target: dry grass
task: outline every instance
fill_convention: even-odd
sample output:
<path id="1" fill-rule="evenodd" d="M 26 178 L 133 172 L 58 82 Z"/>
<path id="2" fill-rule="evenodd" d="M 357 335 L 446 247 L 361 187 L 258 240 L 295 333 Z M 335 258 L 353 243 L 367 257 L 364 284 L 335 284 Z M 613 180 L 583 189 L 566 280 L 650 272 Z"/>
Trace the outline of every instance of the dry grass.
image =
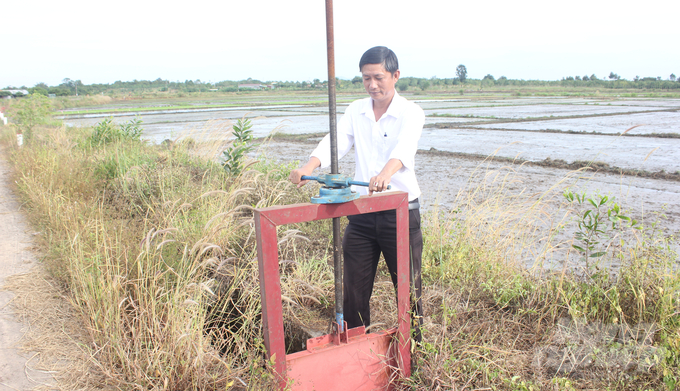
<path id="1" fill-rule="evenodd" d="M 482 164 L 459 193 L 451 212 L 430 211 L 427 218 L 424 264 L 426 316 L 423 344 L 417 353 L 419 362 L 413 385 L 415 389 L 469 389 L 491 387 L 526 390 L 587 388 L 636 389 L 669 387 L 678 377 L 677 352 L 668 353 L 678 342 L 680 277 L 677 272 L 678 257 L 667 245 L 672 240 L 654 231 L 651 224 L 641 231 L 623 227 L 602 234 L 602 245 L 608 254 L 588 268 L 571 246 L 576 225 L 583 213 L 563 196 L 564 189 L 575 188 L 588 179 L 581 170 L 572 172 L 542 193 L 526 194 L 521 185 L 523 176 L 521 164 L 494 169 Z M 600 324 L 616 330 L 609 339 L 595 338 L 594 334 L 582 333 L 567 340 L 558 338 L 561 318 L 590 326 Z M 654 325 L 654 342 L 626 339 L 625 331 L 643 322 Z M 555 355 L 568 355 L 557 361 Z"/>
<path id="2" fill-rule="evenodd" d="M 223 141 L 214 136 L 226 130 L 218 125 L 201 132 L 208 137 L 193 137 L 194 142 L 178 142 L 159 147 L 147 146 L 138 142 L 119 142 L 93 151 L 86 141 L 88 133 L 60 128 L 38 133 L 27 148 L 13 150 L 13 160 L 18 170 L 16 178 L 34 220 L 45 231 L 46 261 L 50 271 L 68 290 L 70 298 L 85 324 L 88 359 L 101 371 L 100 383 L 112 387 L 139 389 L 219 389 L 247 384 L 251 388 L 260 389 L 268 385 L 259 319 L 260 309 L 252 208 L 299 201 L 308 197 L 292 191 L 285 174 L 272 167 L 248 171 L 236 178 L 230 177 L 218 166 L 211 162 Z M 329 301 L 326 282 L 312 283 L 303 291 L 294 281 L 327 275 L 327 265 L 317 262 L 319 266 L 291 269 L 289 289 L 283 291 L 292 303 L 314 304 L 323 309 Z M 309 239 L 303 239 L 293 231 L 282 236 L 282 252 L 299 259 L 296 243 L 303 242 L 319 249 L 328 243 L 321 228 Z M 62 377 L 62 387 L 76 390 L 80 385 Z M 299 315 L 288 312 L 291 325 Z"/>
<path id="3" fill-rule="evenodd" d="M 106 95 L 80 95 L 82 96 L 74 97 L 76 96 L 62 97 L 58 98 L 53 101 L 55 109 L 63 109 L 76 107 L 89 106 L 99 106 L 108 104 L 114 101 L 113 97 Z"/>
<path id="4" fill-rule="evenodd" d="M 230 124 L 216 123 L 167 145 L 148 146 L 138 142 L 119 142 L 95 149 L 87 145 L 88 130 L 55 129 L 38 133 L 29 146 L 12 154 L 19 186 L 35 224 L 43 228 L 49 271 L 65 289 L 62 294 L 70 298 L 86 333 L 77 337 L 75 357 L 83 357 L 71 376 L 60 378 L 64 389 L 77 389 L 85 384 L 124 389 L 265 389 L 271 386 L 264 354 L 259 318 L 261 313 L 252 208 L 306 201 L 309 194 L 298 192 L 286 180 L 289 168 L 263 162 L 254 164 L 240 177 L 229 177 L 213 160 L 219 153 Z M 425 342 L 415 350 L 417 369 L 406 387 L 413 389 L 513 389 L 522 390 L 592 388 L 628 389 L 669 387 L 678 377 L 680 279 L 677 273 L 677 255 L 664 246 L 668 239 L 652 231 L 643 231 L 632 240 L 609 248 L 608 259 L 622 265 L 614 274 L 566 267 L 546 274 L 541 265 L 564 255 L 571 243 L 565 237 L 578 211 L 562 197 L 563 189 L 583 175 L 577 170 L 539 195 L 521 192 L 522 166 L 511 165 L 495 171 L 482 164 L 460 193 L 452 212 L 430 211 L 425 218 Z M 310 333 L 325 331 L 334 300 L 329 253 L 330 228 L 324 221 L 285 227 L 279 231 L 284 316 L 291 349 Z M 631 343 L 621 331 L 621 341 L 598 342 L 592 346 L 609 353 L 599 356 L 593 349 L 577 351 L 616 361 L 634 347 L 662 348 L 650 367 L 629 371 L 613 369 L 605 363 L 571 367 L 567 372 L 549 360 L 551 352 L 565 352 L 566 346 L 580 345 L 559 333 L 562 318 L 613 325 L 655 324 L 654 340 Z M 375 322 L 390 327 L 396 313 L 393 287 L 382 270 L 372 301 Z M 574 261 L 573 253 L 563 260 L 565 265 Z M 93 375 L 84 375 L 85 368 L 94 368 Z"/>
<path id="5" fill-rule="evenodd" d="M 21 342 L 23 350 L 37 352 L 32 360 L 34 365 L 52 376 L 61 389 L 88 389 L 105 383 L 104 373 L 93 358 L 91 346 L 86 345 L 89 340 L 86 331 L 86 325 L 79 316 L 79 312 L 71 303 L 69 293 L 64 291 L 58 282 L 41 267 L 36 267 L 27 273 L 10 277 L 3 288 L 14 292 L 13 305 L 22 322 L 27 325 L 27 331 L 23 336 Z M 37 386 L 37 390 L 54 390 L 54 384 L 45 384 Z"/>

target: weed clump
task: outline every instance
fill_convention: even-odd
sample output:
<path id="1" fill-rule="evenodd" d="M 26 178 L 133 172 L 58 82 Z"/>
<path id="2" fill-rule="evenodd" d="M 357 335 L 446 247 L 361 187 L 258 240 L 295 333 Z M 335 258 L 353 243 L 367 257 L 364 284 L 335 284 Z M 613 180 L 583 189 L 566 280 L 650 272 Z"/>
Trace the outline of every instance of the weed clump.
<path id="1" fill-rule="evenodd" d="M 90 145 L 97 147 L 106 144 L 116 141 L 127 140 L 139 141 L 143 130 L 141 126 L 142 122 L 141 118 L 135 118 L 127 122 L 121 124 L 115 125 L 112 118 L 107 118 L 95 125 L 92 133 L 88 139 Z"/>

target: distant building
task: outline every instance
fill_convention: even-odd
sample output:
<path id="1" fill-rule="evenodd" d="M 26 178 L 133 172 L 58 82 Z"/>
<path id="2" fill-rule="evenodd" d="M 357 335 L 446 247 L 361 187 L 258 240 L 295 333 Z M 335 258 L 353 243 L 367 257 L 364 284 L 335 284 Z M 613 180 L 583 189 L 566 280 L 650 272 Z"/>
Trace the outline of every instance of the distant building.
<path id="1" fill-rule="evenodd" d="M 25 96 L 29 95 L 29 91 L 28 90 L 18 89 L 10 89 L 6 90 L 0 90 L 0 98 L 6 99 L 10 99 L 15 98 L 19 96 Z"/>
<path id="2" fill-rule="evenodd" d="M 239 91 L 241 89 L 248 89 L 259 90 L 262 88 L 261 84 L 239 84 L 238 87 Z"/>
<path id="3" fill-rule="evenodd" d="M 274 89 L 274 85 L 270 84 L 271 85 L 257 84 L 238 84 L 238 90 L 245 89 L 259 90 L 264 89 Z"/>

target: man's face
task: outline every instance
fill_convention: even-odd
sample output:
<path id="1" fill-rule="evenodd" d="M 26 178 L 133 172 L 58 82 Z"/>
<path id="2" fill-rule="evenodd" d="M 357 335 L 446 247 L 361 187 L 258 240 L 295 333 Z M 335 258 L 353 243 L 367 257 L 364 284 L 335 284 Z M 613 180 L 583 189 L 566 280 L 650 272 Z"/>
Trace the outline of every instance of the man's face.
<path id="1" fill-rule="evenodd" d="M 361 70 L 365 89 L 374 100 L 375 101 L 389 103 L 394 95 L 395 91 L 395 86 L 399 78 L 399 69 L 392 74 L 386 70 L 382 64 L 365 64 Z"/>

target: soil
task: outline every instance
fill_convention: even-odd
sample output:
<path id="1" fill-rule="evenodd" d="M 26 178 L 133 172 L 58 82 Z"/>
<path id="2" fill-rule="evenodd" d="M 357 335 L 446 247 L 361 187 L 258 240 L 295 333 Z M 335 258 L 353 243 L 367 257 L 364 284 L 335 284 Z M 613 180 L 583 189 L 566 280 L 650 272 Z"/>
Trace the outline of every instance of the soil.
<path id="1" fill-rule="evenodd" d="M 547 161 L 529 164 L 520 162 L 514 163 L 505 159 L 487 160 L 485 156 L 458 154 L 431 150 L 419 150 L 416 156 L 416 172 L 422 193 L 421 204 L 425 212 L 434 208 L 449 210 L 455 207 L 455 202 L 460 192 L 469 192 L 479 185 L 485 173 L 495 171 L 513 172 L 514 178 L 508 189 L 513 193 L 540 194 L 552 189 L 552 193 L 559 196 L 565 188 L 580 192 L 613 196 L 629 216 L 643 222 L 648 226 L 655 222 L 664 235 L 678 237 L 680 233 L 680 183 L 675 179 L 658 179 L 650 177 L 617 174 L 606 166 L 583 171 L 574 176 L 575 167 L 563 162 Z M 281 162 L 305 162 L 319 140 L 318 136 L 307 138 L 300 136 L 282 139 L 273 139 L 264 146 L 261 152 L 271 159 Z M 339 163 L 340 173 L 352 175 L 354 166 L 354 152 L 350 151 Z M 574 233 L 562 232 L 561 240 L 570 240 Z M 671 245 L 675 252 L 679 250 L 676 239 Z M 532 266 L 529 260 L 525 260 L 528 267 Z M 555 263 L 554 267 L 563 266 Z"/>

